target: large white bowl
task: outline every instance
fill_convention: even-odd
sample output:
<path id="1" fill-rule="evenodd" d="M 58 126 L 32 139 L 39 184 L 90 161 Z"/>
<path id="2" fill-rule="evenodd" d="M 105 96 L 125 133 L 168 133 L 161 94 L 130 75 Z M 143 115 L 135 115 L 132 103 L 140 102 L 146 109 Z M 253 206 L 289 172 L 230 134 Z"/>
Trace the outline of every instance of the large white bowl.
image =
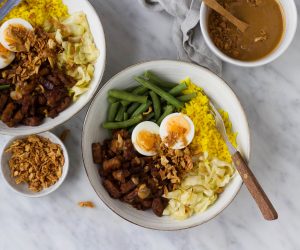
<path id="1" fill-rule="evenodd" d="M 238 66 L 247 67 L 255 67 L 264 65 L 271 62 L 275 60 L 283 54 L 287 49 L 291 43 L 293 39 L 296 32 L 297 26 L 297 9 L 294 0 L 278 0 L 278 1 L 282 8 L 284 14 L 285 22 L 285 28 L 283 36 L 281 41 L 279 45 L 268 55 L 260 59 L 253 61 L 243 61 L 232 58 L 223 53 L 220 49 L 216 47 L 209 35 L 208 30 L 207 22 L 209 13 L 210 13 L 210 9 L 206 6 L 204 2 L 202 2 L 200 10 L 200 25 L 203 36 L 205 41 L 208 46 L 218 57 L 224 61 Z"/>
<path id="2" fill-rule="evenodd" d="M 95 69 L 94 76 L 89 86 L 89 90 L 85 93 L 75 102 L 69 107 L 53 119 L 51 118 L 46 118 L 41 125 L 35 127 L 19 125 L 19 126 L 12 128 L 7 127 L 1 120 L 0 123 L 0 134 L 15 135 L 23 135 L 39 133 L 49 130 L 63 123 L 72 117 L 80 111 L 92 98 L 96 92 L 100 84 L 104 71 L 105 67 L 106 55 L 106 51 L 105 38 L 103 28 L 100 20 L 96 12 L 91 4 L 86 0 L 76 1 L 76 5 L 73 0 L 62 0 L 68 7 L 70 13 L 78 11 L 82 11 L 86 14 L 89 24 L 91 32 L 93 35 L 95 43 L 100 52 L 100 55 L 97 60 L 95 64 Z"/>
<path id="3" fill-rule="evenodd" d="M 239 145 L 239 149 L 247 159 L 249 159 L 250 147 L 249 129 L 246 117 L 242 107 L 237 97 L 223 80 L 205 68 L 192 64 L 176 61 L 163 61 L 154 61 L 138 64 L 127 68 L 110 79 L 98 93 L 92 102 L 85 119 L 82 137 L 82 147 L 83 159 L 87 175 L 93 187 L 97 194 L 101 199 L 110 209 L 123 218 L 135 224 L 152 229 L 165 230 L 175 230 L 187 228 L 199 225 L 213 218 L 223 210 L 234 198 L 238 192 L 242 184 L 242 180 L 238 174 L 235 175 L 215 204 L 202 214 L 198 214 L 184 221 L 177 221 L 165 216 L 161 217 L 155 216 L 152 211 L 139 211 L 128 205 L 110 197 L 102 185 L 97 165 L 93 163 L 91 148 L 92 142 L 100 142 L 109 137 L 108 131 L 100 126 L 106 120 L 107 100 L 107 94 L 109 89 L 116 88 L 125 88 L 134 85 L 132 77 L 140 75 L 147 70 L 152 70 L 170 81 L 178 82 L 186 77 L 190 77 L 193 82 L 203 88 L 212 101 L 220 107 L 228 112 L 233 125 L 233 129 L 238 132 L 237 140 Z"/>

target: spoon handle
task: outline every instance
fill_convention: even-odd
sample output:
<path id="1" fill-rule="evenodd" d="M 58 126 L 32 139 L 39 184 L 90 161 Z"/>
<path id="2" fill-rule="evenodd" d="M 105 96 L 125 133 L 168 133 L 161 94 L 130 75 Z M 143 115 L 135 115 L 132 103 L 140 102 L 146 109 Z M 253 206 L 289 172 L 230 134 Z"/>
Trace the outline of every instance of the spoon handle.
<path id="1" fill-rule="evenodd" d="M 278 215 L 270 200 L 269 200 L 267 196 L 258 182 L 256 178 L 239 152 L 237 151 L 232 157 L 233 163 L 234 161 L 235 166 L 249 191 L 256 202 L 263 215 L 266 220 L 276 220 L 278 217 Z"/>
<path id="2" fill-rule="evenodd" d="M 204 3 L 209 7 L 217 12 L 223 16 L 227 19 L 239 29 L 240 31 L 245 32 L 245 31 L 248 27 L 248 24 L 240 20 L 234 16 L 221 5 L 215 0 L 204 0 Z"/>

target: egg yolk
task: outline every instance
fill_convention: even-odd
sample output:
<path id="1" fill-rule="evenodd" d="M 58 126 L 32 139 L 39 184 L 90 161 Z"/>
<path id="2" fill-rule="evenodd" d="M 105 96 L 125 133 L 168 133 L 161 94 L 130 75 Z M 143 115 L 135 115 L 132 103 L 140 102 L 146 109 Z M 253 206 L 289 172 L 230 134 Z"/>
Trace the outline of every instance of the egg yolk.
<path id="1" fill-rule="evenodd" d="M 160 138 L 158 134 L 155 134 L 150 132 L 146 130 L 141 130 L 137 135 L 136 142 L 141 149 L 148 152 L 156 152 L 160 142 Z"/>
<path id="2" fill-rule="evenodd" d="M 12 52 L 8 50 L 4 47 L 3 48 L 2 44 L 0 44 L 0 57 L 4 59 L 9 59 L 12 53 Z"/>
<path id="3" fill-rule="evenodd" d="M 182 141 L 184 145 L 187 145 L 187 142 L 186 137 L 190 131 L 190 125 L 183 115 L 177 115 L 179 116 L 174 116 L 169 119 L 166 125 L 167 133 L 168 135 L 166 139 L 169 146 L 172 146 L 179 141 Z"/>

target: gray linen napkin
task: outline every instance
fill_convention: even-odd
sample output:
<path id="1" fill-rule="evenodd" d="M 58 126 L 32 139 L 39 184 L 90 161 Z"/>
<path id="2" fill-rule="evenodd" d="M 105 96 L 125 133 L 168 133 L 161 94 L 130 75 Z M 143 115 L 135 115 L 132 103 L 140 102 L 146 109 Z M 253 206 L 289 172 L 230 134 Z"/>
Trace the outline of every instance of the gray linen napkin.
<path id="1" fill-rule="evenodd" d="M 145 7 L 150 9 L 154 11 L 165 11 L 169 14 L 174 17 L 174 20 L 172 32 L 173 40 L 177 48 L 178 54 L 178 58 L 185 61 L 190 61 L 209 68 L 214 72 L 220 75 L 221 74 L 222 66 L 221 62 L 209 49 L 206 45 L 203 37 L 201 33 L 199 22 L 199 15 L 200 5 L 202 0 L 139 0 Z"/>

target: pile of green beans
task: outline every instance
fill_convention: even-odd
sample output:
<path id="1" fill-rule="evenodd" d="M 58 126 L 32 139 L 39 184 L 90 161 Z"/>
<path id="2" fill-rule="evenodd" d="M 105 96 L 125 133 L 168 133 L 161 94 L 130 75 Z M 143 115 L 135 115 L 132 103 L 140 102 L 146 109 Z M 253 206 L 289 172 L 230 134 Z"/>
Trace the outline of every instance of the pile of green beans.
<path id="1" fill-rule="evenodd" d="M 122 90 L 112 89 L 108 91 L 108 101 L 109 105 L 107 115 L 107 121 L 102 124 L 103 127 L 107 129 L 116 129 L 125 128 L 132 129 L 138 123 L 149 120 L 160 124 L 166 116 L 174 112 L 179 111 L 184 107 L 184 103 L 188 102 L 196 97 L 196 93 L 184 94 L 182 93 L 188 87 L 184 82 L 179 84 L 167 81 L 161 78 L 152 72 L 147 70 L 143 75 L 133 78 L 140 85 Z"/>

